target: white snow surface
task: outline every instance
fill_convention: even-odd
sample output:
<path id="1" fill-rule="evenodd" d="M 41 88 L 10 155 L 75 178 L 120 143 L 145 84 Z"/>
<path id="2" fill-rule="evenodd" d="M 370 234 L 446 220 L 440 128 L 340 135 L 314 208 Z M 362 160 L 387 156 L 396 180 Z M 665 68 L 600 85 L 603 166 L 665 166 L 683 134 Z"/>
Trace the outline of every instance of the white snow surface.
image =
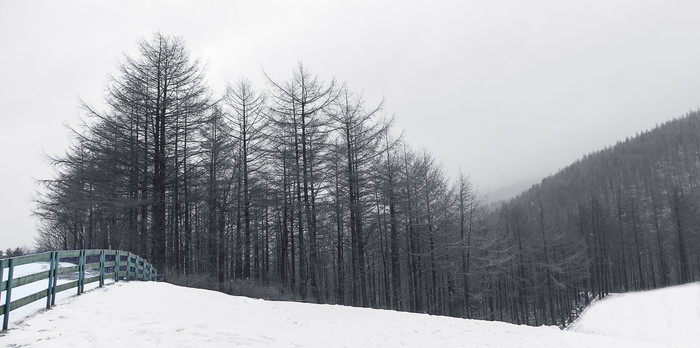
<path id="1" fill-rule="evenodd" d="M 583 333 L 602 335 L 610 337 L 627 339 L 632 341 L 657 343 L 671 347 L 700 347 L 700 282 L 654 290 L 621 294 L 612 294 L 605 298 L 595 302 L 585 310 L 579 319 L 570 326 L 567 330 Z"/>
<path id="2" fill-rule="evenodd" d="M 575 347 L 681 347 L 693 337 L 691 332 L 682 331 L 677 334 L 686 335 L 688 340 L 670 341 L 663 339 L 645 339 L 597 332 L 593 334 L 562 330 L 555 327 L 529 327 L 503 323 L 331 305 L 265 301 L 226 295 L 218 292 L 181 287 L 165 283 L 131 281 L 116 283 L 89 291 L 78 297 L 74 296 L 57 303 L 51 310 L 44 310 L 18 323 L 13 323 L 9 331 L 0 336 L 0 345 L 15 347 L 233 347 L 241 346 L 256 347 Z M 700 328 L 700 320 L 697 315 L 689 312 L 679 318 L 665 316 L 660 320 L 638 321 L 645 325 L 662 325 L 661 332 L 687 319 L 694 322 L 686 324 Z M 633 312 L 613 311 L 609 319 L 612 333 L 624 321 L 644 314 L 636 314 L 646 303 L 638 302 L 625 309 Z M 699 289 L 696 284 L 671 292 L 681 291 L 684 298 L 690 288 Z M 586 317 L 597 307 L 602 307 L 607 300 L 598 302 L 587 312 Z M 578 330 L 586 323 L 587 319 L 580 322 Z M 664 304 L 648 304 L 656 308 Z"/>

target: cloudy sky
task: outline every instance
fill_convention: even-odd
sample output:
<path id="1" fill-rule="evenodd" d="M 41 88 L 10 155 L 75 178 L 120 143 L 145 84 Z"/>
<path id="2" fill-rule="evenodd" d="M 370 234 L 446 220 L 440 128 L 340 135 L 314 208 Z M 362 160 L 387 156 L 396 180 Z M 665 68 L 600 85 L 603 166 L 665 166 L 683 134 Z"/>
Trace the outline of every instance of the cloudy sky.
<path id="1" fill-rule="evenodd" d="M 0 177 L 0 248 L 32 246 L 36 227 L 31 215 L 37 179 L 51 178 L 52 172 L 42 155 L 65 152 L 68 142 L 65 125 L 79 121 L 79 99 L 99 107 L 107 82 L 125 54 L 134 54 L 138 38 L 150 38 L 156 32 L 183 37 L 192 55 L 206 63 L 209 83 L 216 91 L 245 77 L 262 87 L 262 71 L 279 80 L 288 78 L 299 60 L 320 78 L 344 80 L 353 90 L 362 91 L 370 103 L 386 98 L 386 113 L 395 114 L 397 127 L 414 147 L 430 150 L 450 173 L 464 170 L 481 191 L 502 199 L 553 173 L 583 155 L 700 107 L 700 1 L 535 0 L 433 1 L 129 1 L 4 1 L 0 1 L 0 147 L 2 154 Z"/>

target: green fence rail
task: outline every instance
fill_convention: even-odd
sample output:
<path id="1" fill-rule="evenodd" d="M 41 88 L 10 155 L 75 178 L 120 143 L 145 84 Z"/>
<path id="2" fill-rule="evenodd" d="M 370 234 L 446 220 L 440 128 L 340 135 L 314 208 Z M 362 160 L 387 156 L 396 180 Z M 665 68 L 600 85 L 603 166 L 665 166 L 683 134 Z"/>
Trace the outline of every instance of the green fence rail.
<path id="1" fill-rule="evenodd" d="M 77 288 L 77 295 L 83 294 L 85 284 L 99 281 L 99 287 L 103 287 L 106 279 L 113 279 L 117 282 L 121 279 L 128 280 L 148 280 L 155 281 L 157 277 L 157 270 L 146 260 L 136 255 L 126 251 L 114 250 L 88 249 L 90 250 L 77 250 L 55 251 L 4 259 L 0 259 L 0 295 L 4 291 L 5 303 L 0 306 L 0 313 L 3 317 L 2 331 L 7 330 L 10 312 L 33 302 L 46 298 L 46 308 L 48 309 L 55 304 L 56 294 L 62 291 Z M 12 299 L 12 289 L 27 284 L 47 279 L 47 288 L 18 299 Z M 45 270 L 15 278 L 13 274 L 15 267 L 38 262 L 49 262 L 49 271 Z M 78 279 L 57 286 L 59 275 L 78 273 Z M 73 263 L 73 266 L 59 267 L 59 261 Z M 86 277 L 86 270 L 100 274 Z M 3 280 L 4 271 L 8 273 L 7 280 Z"/>

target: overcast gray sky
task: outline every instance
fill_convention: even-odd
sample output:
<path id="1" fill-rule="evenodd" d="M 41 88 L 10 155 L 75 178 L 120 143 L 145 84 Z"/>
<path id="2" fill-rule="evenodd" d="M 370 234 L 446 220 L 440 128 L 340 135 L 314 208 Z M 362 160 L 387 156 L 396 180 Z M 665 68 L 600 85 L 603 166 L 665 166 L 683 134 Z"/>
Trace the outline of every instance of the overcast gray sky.
<path id="1" fill-rule="evenodd" d="M 299 60 L 323 79 L 337 78 L 356 90 L 362 90 L 370 103 L 386 98 L 386 112 L 396 115 L 396 125 L 416 148 L 428 148 L 453 176 L 462 167 L 481 191 L 498 198 L 525 188 L 585 155 L 700 106 L 700 1 L 537 0 L 437 1 L 80 1 L 0 1 L 0 147 L 2 154 L 0 177 L 0 248 L 32 246 L 36 227 L 31 212 L 36 178 L 50 178 L 52 173 L 41 153 L 61 154 L 69 143 L 63 123 L 77 123 L 79 98 L 99 107 L 110 74 L 114 73 L 123 55 L 135 52 L 137 40 L 159 32 L 183 37 L 193 57 L 207 62 L 209 83 L 219 92 L 225 84 L 246 77 L 261 86 L 262 68 L 275 79 L 287 79 Z"/>

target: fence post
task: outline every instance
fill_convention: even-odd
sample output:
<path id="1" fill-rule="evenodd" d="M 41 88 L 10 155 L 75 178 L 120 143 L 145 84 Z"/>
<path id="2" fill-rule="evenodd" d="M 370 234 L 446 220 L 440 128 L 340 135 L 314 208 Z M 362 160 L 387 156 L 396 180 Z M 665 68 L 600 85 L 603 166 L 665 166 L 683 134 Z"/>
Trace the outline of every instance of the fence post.
<path id="1" fill-rule="evenodd" d="M 86 250 L 84 249 L 82 250 L 83 254 L 83 259 L 82 274 L 82 278 L 80 286 L 80 292 L 83 293 L 84 293 L 84 289 L 85 275 L 87 260 Z"/>
<path id="2" fill-rule="evenodd" d="M 78 276 L 77 291 L 77 295 L 80 295 L 80 283 L 82 276 L 82 252 L 81 250 L 79 254 L 78 267 L 79 267 L 78 272 Z"/>
<path id="3" fill-rule="evenodd" d="M 3 281 L 3 277 L 5 264 L 5 260 L 4 259 L 0 259 L 0 288 Z M 0 293 L 1 295 L 1 290 Z"/>
<path id="4" fill-rule="evenodd" d="M 3 280 L 3 277 L 5 264 L 5 260 L 3 259 L 4 260 L 0 260 L 0 289 L 2 284 Z M 0 294 L 2 294 L 2 291 L 0 291 Z M 3 313 L 0 313 L 4 315 L 4 311 Z"/>
<path id="5" fill-rule="evenodd" d="M 57 284 L 58 272 L 60 261 L 60 252 L 58 251 L 54 251 L 54 255 L 55 265 L 53 276 L 53 286 L 51 290 L 51 306 L 55 305 L 56 289 Z"/>
<path id="6" fill-rule="evenodd" d="M 8 325 L 9 321 L 9 316 L 11 309 L 11 297 L 12 283 L 14 264 L 14 259 L 10 257 L 8 267 L 8 276 L 6 292 L 5 308 L 3 322 L 3 326 L 2 330 L 7 330 Z"/>
<path id="7" fill-rule="evenodd" d="M 85 251 L 84 249 L 80 251 L 79 258 L 79 276 L 77 290 L 77 294 L 80 295 L 83 291 L 83 283 L 85 275 L 84 276 L 85 270 Z"/>
<path id="8" fill-rule="evenodd" d="M 46 309 L 50 309 L 51 303 L 51 296 L 53 285 L 53 272 L 55 272 L 54 256 L 54 252 L 52 250 L 50 253 L 50 266 L 48 276 L 48 285 L 46 295 L 47 299 L 46 300 Z"/>
<path id="9" fill-rule="evenodd" d="M 120 258 L 119 250 L 117 250 L 115 256 L 115 282 L 118 282 L 120 269 Z"/>
<path id="10" fill-rule="evenodd" d="M 101 250 L 100 251 L 100 266 L 99 283 L 99 287 L 103 287 L 104 286 L 105 262 L 105 250 L 103 249 Z"/>
<path id="11" fill-rule="evenodd" d="M 131 252 L 129 252 L 127 258 L 126 276 L 126 280 L 129 281 L 130 281 L 130 270 L 131 256 Z"/>

